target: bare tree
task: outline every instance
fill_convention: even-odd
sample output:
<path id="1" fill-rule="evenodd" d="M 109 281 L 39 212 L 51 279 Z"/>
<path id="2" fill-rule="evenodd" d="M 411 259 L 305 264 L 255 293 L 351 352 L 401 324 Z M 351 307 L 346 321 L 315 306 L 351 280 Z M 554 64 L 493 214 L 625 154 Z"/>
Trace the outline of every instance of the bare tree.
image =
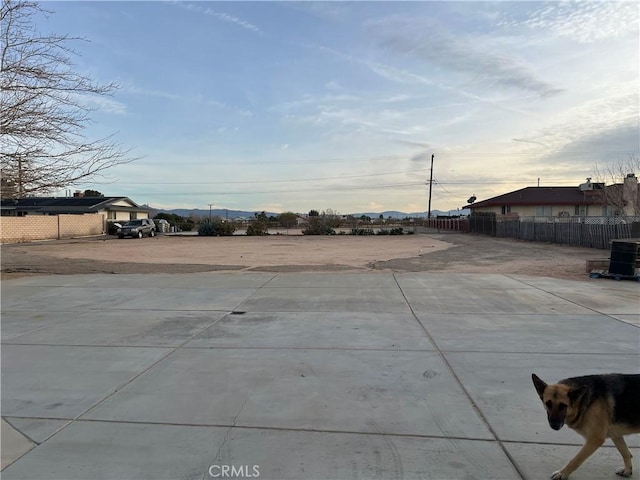
<path id="1" fill-rule="evenodd" d="M 618 215 L 630 215 L 635 216 L 640 215 L 640 195 L 637 178 L 640 173 L 640 157 L 634 154 L 629 154 L 626 160 L 622 160 L 608 164 L 605 168 L 600 168 L 597 164 L 594 169 L 595 176 L 598 181 L 606 185 L 603 191 L 603 203 L 609 208 L 613 209 L 614 213 Z"/>
<path id="2" fill-rule="evenodd" d="M 94 109 L 89 106 L 88 97 L 110 95 L 117 88 L 116 84 L 99 85 L 87 77 L 76 72 L 72 57 L 79 55 L 67 45 L 71 42 L 85 39 L 53 34 L 41 35 L 34 25 L 34 15 L 49 14 L 35 2 L 3 0 L 0 15 L 0 68 L 0 162 L 2 181 L 2 198 L 47 194 L 54 190 L 74 185 L 101 175 L 108 168 L 133 161 L 128 150 L 115 143 L 112 136 L 95 140 L 87 140 L 83 134 L 90 120 L 89 115 Z"/>

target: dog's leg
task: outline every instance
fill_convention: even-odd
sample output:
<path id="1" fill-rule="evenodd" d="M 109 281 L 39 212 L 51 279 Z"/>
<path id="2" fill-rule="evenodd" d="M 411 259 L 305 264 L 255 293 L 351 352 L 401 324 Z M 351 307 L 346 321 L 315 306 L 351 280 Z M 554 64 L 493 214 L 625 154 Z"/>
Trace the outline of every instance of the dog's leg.
<path id="1" fill-rule="evenodd" d="M 553 473 L 550 478 L 553 480 L 566 480 L 572 472 L 576 470 L 580 465 L 598 449 L 602 446 L 605 440 L 604 436 L 600 437 L 593 437 L 587 438 L 586 442 L 576 456 L 571 460 L 560 470 Z"/>
<path id="2" fill-rule="evenodd" d="M 632 456 L 624 439 L 622 436 L 617 437 L 610 437 L 618 450 L 622 456 L 624 463 L 624 467 L 617 469 L 615 473 L 620 476 L 624 477 L 628 477 L 632 475 L 632 464 L 631 460 Z"/>

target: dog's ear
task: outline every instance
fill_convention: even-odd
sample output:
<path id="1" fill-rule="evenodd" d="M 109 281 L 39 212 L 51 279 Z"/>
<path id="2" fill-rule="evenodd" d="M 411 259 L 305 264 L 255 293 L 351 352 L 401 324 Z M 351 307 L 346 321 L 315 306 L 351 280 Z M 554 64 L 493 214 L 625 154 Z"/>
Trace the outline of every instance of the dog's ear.
<path id="1" fill-rule="evenodd" d="M 539 378 L 536 374 L 532 374 L 532 380 L 537 392 L 540 397 L 541 398 L 542 398 L 544 390 L 546 389 L 547 385 L 544 381 Z"/>
<path id="2" fill-rule="evenodd" d="M 568 395 L 571 405 L 575 405 L 576 403 L 581 401 L 583 396 L 589 392 L 589 388 L 585 385 L 569 390 Z"/>

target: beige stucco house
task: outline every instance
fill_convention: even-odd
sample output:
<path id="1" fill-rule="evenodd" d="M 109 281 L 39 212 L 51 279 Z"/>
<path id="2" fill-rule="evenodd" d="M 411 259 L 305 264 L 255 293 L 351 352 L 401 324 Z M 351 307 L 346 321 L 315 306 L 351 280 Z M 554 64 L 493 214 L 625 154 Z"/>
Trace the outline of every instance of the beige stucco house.
<path id="1" fill-rule="evenodd" d="M 640 214 L 637 210 L 640 203 L 640 194 L 637 177 L 633 174 L 629 174 L 625 179 L 624 183 L 607 186 L 603 183 L 592 183 L 590 178 L 586 182 L 576 187 L 528 187 L 474 203 L 463 207 L 471 210 L 471 214 L 496 215 L 527 217 L 556 217 L 625 215 L 631 216 Z"/>

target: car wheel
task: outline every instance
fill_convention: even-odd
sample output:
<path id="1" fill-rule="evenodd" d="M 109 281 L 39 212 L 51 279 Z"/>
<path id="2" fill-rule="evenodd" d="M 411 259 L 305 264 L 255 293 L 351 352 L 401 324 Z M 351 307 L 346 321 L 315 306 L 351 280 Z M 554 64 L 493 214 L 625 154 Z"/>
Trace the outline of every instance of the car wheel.
<path id="1" fill-rule="evenodd" d="M 143 238 L 143 233 L 144 232 L 140 231 L 137 233 L 137 237 L 139 238 Z"/>
<path id="2" fill-rule="evenodd" d="M 154 237 L 156 232 L 155 231 L 153 228 L 150 232 L 149 236 L 152 237 Z"/>

